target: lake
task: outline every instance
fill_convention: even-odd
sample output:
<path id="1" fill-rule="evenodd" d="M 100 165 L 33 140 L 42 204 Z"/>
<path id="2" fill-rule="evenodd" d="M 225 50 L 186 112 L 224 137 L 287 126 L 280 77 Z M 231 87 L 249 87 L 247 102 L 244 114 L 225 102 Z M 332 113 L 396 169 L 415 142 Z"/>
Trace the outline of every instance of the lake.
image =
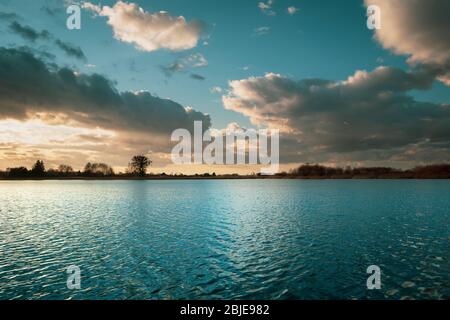
<path id="1" fill-rule="evenodd" d="M 450 272 L 448 259 L 450 234 L 450 180 L 178 180 L 174 181 L 0 181 L 0 299 L 413 299 L 450 299 Z M 66 268 L 71 265 L 77 265 L 81 271 L 81 290 L 69 290 L 66 285 L 67 277 Z M 367 290 L 367 269 L 372 264 L 381 268 L 381 290 Z"/>

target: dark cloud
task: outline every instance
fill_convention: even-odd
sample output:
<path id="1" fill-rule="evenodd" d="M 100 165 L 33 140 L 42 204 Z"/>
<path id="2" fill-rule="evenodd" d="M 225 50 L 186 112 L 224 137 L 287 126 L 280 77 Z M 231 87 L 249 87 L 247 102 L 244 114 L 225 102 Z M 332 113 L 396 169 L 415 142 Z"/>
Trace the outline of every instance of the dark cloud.
<path id="1" fill-rule="evenodd" d="M 49 123 L 56 123 L 75 124 L 87 127 L 108 129 L 117 131 L 141 133 L 146 135 L 150 133 L 163 135 L 167 135 L 177 128 L 192 129 L 194 120 L 203 121 L 205 129 L 210 126 L 210 116 L 189 108 L 185 108 L 173 101 L 156 97 L 147 92 L 118 92 L 113 82 L 103 76 L 96 74 L 91 75 L 79 74 L 70 69 L 46 65 L 31 53 L 23 50 L 0 48 L 0 77 L 2 85 L 0 87 L 0 118 L 9 118 L 23 120 L 38 116 L 43 120 Z"/>
<path id="2" fill-rule="evenodd" d="M 40 40 L 53 40 L 54 44 L 67 54 L 69 56 L 84 61 L 88 60 L 87 59 L 82 49 L 69 43 L 63 41 L 59 39 L 55 39 L 47 30 L 38 31 L 29 26 L 20 25 L 16 20 L 9 25 L 11 30 L 25 39 L 29 41 L 34 42 L 39 39 Z"/>
<path id="3" fill-rule="evenodd" d="M 257 77 L 236 81 L 231 81 L 229 94 L 222 97 L 225 107 L 248 116 L 253 123 L 281 129 L 287 146 L 283 156 L 298 160 L 304 158 L 320 160 L 342 158 L 353 159 L 376 153 L 378 158 L 398 156 L 399 152 L 408 154 L 409 150 L 413 148 L 443 150 L 450 156 L 450 106 L 418 101 L 406 93 L 414 89 L 428 89 L 432 84 L 435 74 L 427 69 L 406 72 L 396 68 L 380 67 L 371 72 L 359 71 L 344 81 L 330 81 L 322 79 L 309 79 L 297 81 L 275 74 L 268 74 L 263 77 Z M 420 154 L 416 151 L 410 158 Z"/>
<path id="4" fill-rule="evenodd" d="M 0 12 L 0 20 L 8 21 L 12 21 L 19 20 L 20 18 L 16 13 L 4 12 Z"/>
<path id="5" fill-rule="evenodd" d="M 55 44 L 69 56 L 75 57 L 75 58 L 86 61 L 87 60 L 85 55 L 81 48 L 75 46 L 69 43 L 56 39 Z"/>
<path id="6" fill-rule="evenodd" d="M 58 15 L 63 13 L 65 11 L 62 8 L 58 7 L 53 7 L 46 5 L 45 5 L 41 7 L 41 10 L 50 16 L 54 17 Z"/>
<path id="7" fill-rule="evenodd" d="M 204 76 L 197 74 L 192 73 L 191 75 L 190 73 L 190 78 L 197 80 L 202 81 L 206 79 Z"/>
<path id="8" fill-rule="evenodd" d="M 49 39 L 50 37 L 50 33 L 46 30 L 39 32 L 28 26 L 21 25 L 21 24 L 16 21 L 15 21 L 10 24 L 10 28 L 11 30 L 25 39 L 31 41 L 35 41 L 39 39 Z"/>
<path id="9" fill-rule="evenodd" d="M 180 62 L 176 61 L 175 62 L 168 65 L 161 65 L 160 67 L 163 72 L 167 77 L 171 77 L 174 73 L 183 71 L 184 69 L 184 67 Z"/>
<path id="10" fill-rule="evenodd" d="M 50 64 L 54 62 L 56 58 L 57 57 L 53 54 L 45 50 L 38 49 L 29 47 L 30 46 L 18 46 L 20 47 L 16 47 L 16 49 L 24 52 L 28 52 L 36 57 L 41 60 L 46 62 Z"/>
<path id="11" fill-rule="evenodd" d="M 207 66 L 208 62 L 202 54 L 198 53 L 193 53 L 193 54 L 180 58 L 171 63 L 167 65 L 161 65 L 160 67 L 164 74 L 168 77 L 170 77 L 176 73 L 184 73 L 191 69 L 198 68 L 202 68 Z M 191 74 L 191 78 L 198 80 L 204 80 L 204 77 L 197 74 Z"/>

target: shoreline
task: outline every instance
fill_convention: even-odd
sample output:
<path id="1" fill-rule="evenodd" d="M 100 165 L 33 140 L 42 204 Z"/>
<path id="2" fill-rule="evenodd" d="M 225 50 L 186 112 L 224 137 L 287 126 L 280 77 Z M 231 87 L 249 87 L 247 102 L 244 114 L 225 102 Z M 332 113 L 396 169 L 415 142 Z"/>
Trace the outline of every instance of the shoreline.
<path id="1" fill-rule="evenodd" d="M 69 166 L 61 165 L 59 170 L 55 169 L 45 170 L 43 161 L 38 160 L 33 168 L 29 170 L 25 167 L 10 168 L 5 171 L 0 171 L 0 180 L 75 180 L 226 180 L 241 179 L 245 180 L 260 179 L 277 179 L 328 180 L 373 179 L 450 179 L 450 164 L 435 164 L 424 166 L 418 166 L 414 168 L 405 170 L 386 167 L 329 167 L 317 164 L 305 164 L 298 167 L 287 172 L 279 172 L 273 175 L 264 175 L 260 173 L 243 174 L 233 173 L 218 174 L 205 172 L 192 174 L 170 173 L 170 174 L 155 172 L 146 173 L 147 166 L 142 170 L 123 173 L 121 172 L 115 173 L 111 167 L 103 163 L 97 164 L 88 163 L 84 171 L 75 171 Z"/>
<path id="2" fill-rule="evenodd" d="M 154 181 L 171 180 L 450 180 L 448 177 L 402 177 L 398 176 L 386 177 L 310 177 L 303 177 L 267 176 L 219 176 L 213 177 L 211 176 L 207 177 L 203 176 L 186 176 L 178 177 L 150 176 L 148 177 L 36 177 L 20 178 L 0 177 L 0 181 L 129 181 L 149 181 L 156 180 Z"/>

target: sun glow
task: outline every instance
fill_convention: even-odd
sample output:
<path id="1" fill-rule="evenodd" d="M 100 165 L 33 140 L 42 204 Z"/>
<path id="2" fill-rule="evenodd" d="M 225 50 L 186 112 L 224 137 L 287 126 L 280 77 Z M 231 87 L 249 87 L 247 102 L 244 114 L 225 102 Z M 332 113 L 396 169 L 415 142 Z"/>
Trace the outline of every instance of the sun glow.
<path id="1" fill-rule="evenodd" d="M 93 129 L 72 127 L 63 125 L 51 125 L 39 120 L 35 119 L 33 120 L 22 121 L 12 120 L 4 120 L 0 121 L 0 143 L 4 143 L 27 144 L 31 145 L 50 144 L 67 143 L 69 140 L 71 143 L 84 144 L 90 144 L 95 143 L 95 138 L 104 138 L 106 139 L 114 137 L 114 132 L 97 128 Z M 85 139 L 89 137 L 94 139 Z"/>

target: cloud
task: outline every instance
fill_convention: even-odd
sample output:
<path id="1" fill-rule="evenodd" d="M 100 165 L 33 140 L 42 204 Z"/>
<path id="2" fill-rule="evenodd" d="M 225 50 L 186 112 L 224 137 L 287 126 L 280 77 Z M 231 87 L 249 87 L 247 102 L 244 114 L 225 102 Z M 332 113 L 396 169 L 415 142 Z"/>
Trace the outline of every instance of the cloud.
<path id="1" fill-rule="evenodd" d="M 86 60 L 86 57 L 81 49 L 81 48 L 75 46 L 69 43 L 61 41 L 62 40 L 56 39 L 55 42 L 56 45 L 68 55 L 76 58 L 82 60 Z"/>
<path id="2" fill-rule="evenodd" d="M 39 59 L 49 64 L 54 62 L 56 58 L 55 54 L 51 53 L 47 51 L 43 48 L 38 49 L 27 46 L 18 46 L 20 47 L 16 47 L 16 49 L 24 52 L 27 52 L 33 55 Z"/>
<path id="3" fill-rule="evenodd" d="M 193 78 L 191 79 L 202 81 L 206 79 L 204 76 L 198 74 L 192 73 L 190 74 L 190 78 Z"/>
<path id="4" fill-rule="evenodd" d="M 11 30 L 25 39 L 33 42 L 39 39 L 47 39 L 50 37 L 50 33 L 46 30 L 39 32 L 28 26 L 24 26 L 19 23 L 15 21 L 10 24 L 10 28 Z"/>
<path id="5" fill-rule="evenodd" d="M 164 65 L 160 66 L 161 69 L 167 77 L 169 77 L 173 75 L 174 73 L 184 71 L 185 67 L 178 61 L 176 61 L 168 65 Z"/>
<path id="6" fill-rule="evenodd" d="M 223 89 L 221 87 L 217 86 L 213 87 L 210 89 L 211 94 L 212 93 L 222 93 L 223 91 Z"/>
<path id="7" fill-rule="evenodd" d="M 75 46 L 69 43 L 53 37 L 47 30 L 39 31 L 41 32 L 37 31 L 29 26 L 24 26 L 15 21 L 10 24 L 10 29 L 17 34 L 29 41 L 34 42 L 39 39 L 40 40 L 50 40 L 54 39 L 54 44 L 67 54 L 67 55 L 86 62 L 87 58 L 81 48 Z"/>
<path id="8" fill-rule="evenodd" d="M 264 14 L 272 16 L 276 15 L 276 13 L 272 8 L 274 1 L 275 0 L 268 0 L 265 2 L 260 2 L 258 3 L 258 7 Z"/>
<path id="9" fill-rule="evenodd" d="M 259 27 L 254 29 L 254 35 L 259 36 L 265 35 L 270 31 L 270 27 L 264 26 L 263 27 Z"/>
<path id="10" fill-rule="evenodd" d="M 287 11 L 289 15 L 293 15 L 297 13 L 300 10 L 294 6 L 291 6 L 287 8 Z"/>
<path id="11" fill-rule="evenodd" d="M 208 66 L 208 62 L 201 53 L 195 53 L 186 58 L 184 64 L 191 66 L 195 68 Z"/>
<path id="12" fill-rule="evenodd" d="M 11 21 L 19 20 L 20 19 L 18 15 L 16 13 L 6 12 L 0 12 L 0 20 Z"/>
<path id="13" fill-rule="evenodd" d="M 208 66 L 208 62 L 202 54 L 198 53 L 194 53 L 190 55 L 176 60 L 172 64 L 160 66 L 161 70 L 169 77 L 178 72 L 184 72 L 187 70 L 195 68 L 200 68 Z"/>
<path id="14" fill-rule="evenodd" d="M 285 149 L 281 151 L 283 157 L 292 160 L 322 161 L 366 159 L 389 159 L 400 156 L 419 146 L 421 150 L 433 151 L 434 155 L 440 152 L 441 158 L 445 155 L 450 156 L 450 106 L 418 101 L 406 93 L 415 89 L 426 89 L 431 86 L 435 75 L 423 69 L 407 72 L 396 68 L 380 67 L 370 72 L 358 71 L 343 81 L 333 81 L 322 79 L 306 79 L 298 81 L 273 73 L 241 80 L 231 81 L 229 92 L 221 98 L 226 109 L 235 111 L 249 117 L 253 124 L 280 129 L 283 133 L 281 144 Z M 420 156 L 425 158 L 426 152 L 422 152 Z"/>
<path id="15" fill-rule="evenodd" d="M 197 21 L 192 21 L 188 22 L 183 16 L 175 17 L 164 11 L 153 13 L 147 12 L 134 3 L 127 3 L 119 0 L 113 7 L 105 6 L 101 7 L 88 2 L 83 3 L 83 8 L 90 10 L 97 14 L 108 18 L 108 24 L 112 27 L 115 38 L 121 41 L 134 44 L 138 49 L 151 52 L 161 49 L 166 49 L 176 51 L 191 49 L 197 46 L 199 40 L 204 30 L 204 23 Z"/>
<path id="16" fill-rule="evenodd" d="M 450 2 L 446 0 L 413 1 L 405 0 L 365 0 L 366 6 L 373 5 L 379 6 L 381 13 L 381 29 L 375 31 L 375 39 L 385 48 L 390 50 L 396 54 L 405 55 L 409 57 L 408 61 L 411 65 L 422 64 L 439 71 L 438 77 L 449 86 L 450 84 L 450 41 L 448 40 L 450 32 L 450 20 L 447 13 L 450 12 Z"/>
<path id="17" fill-rule="evenodd" d="M 195 120 L 203 121 L 205 128 L 209 127 L 211 122 L 209 115 L 182 106 L 174 101 L 153 96 L 148 91 L 132 92 L 118 92 L 113 82 L 98 74 L 87 75 L 78 73 L 70 69 L 46 65 L 29 52 L 24 50 L 0 48 L 0 78 L 2 82 L 0 89 L 0 119 L 15 119 L 23 121 L 37 118 L 47 123 L 69 125 L 90 128 L 99 128 L 121 132 L 127 132 L 137 139 L 141 135 L 149 139 L 153 138 L 148 134 L 166 136 L 177 128 L 191 129 Z"/>
<path id="18" fill-rule="evenodd" d="M 52 17 L 54 17 L 58 15 L 60 15 L 64 13 L 64 11 L 62 7 L 52 7 L 48 5 L 44 5 L 41 7 L 41 11 L 45 12 L 48 15 Z"/>

